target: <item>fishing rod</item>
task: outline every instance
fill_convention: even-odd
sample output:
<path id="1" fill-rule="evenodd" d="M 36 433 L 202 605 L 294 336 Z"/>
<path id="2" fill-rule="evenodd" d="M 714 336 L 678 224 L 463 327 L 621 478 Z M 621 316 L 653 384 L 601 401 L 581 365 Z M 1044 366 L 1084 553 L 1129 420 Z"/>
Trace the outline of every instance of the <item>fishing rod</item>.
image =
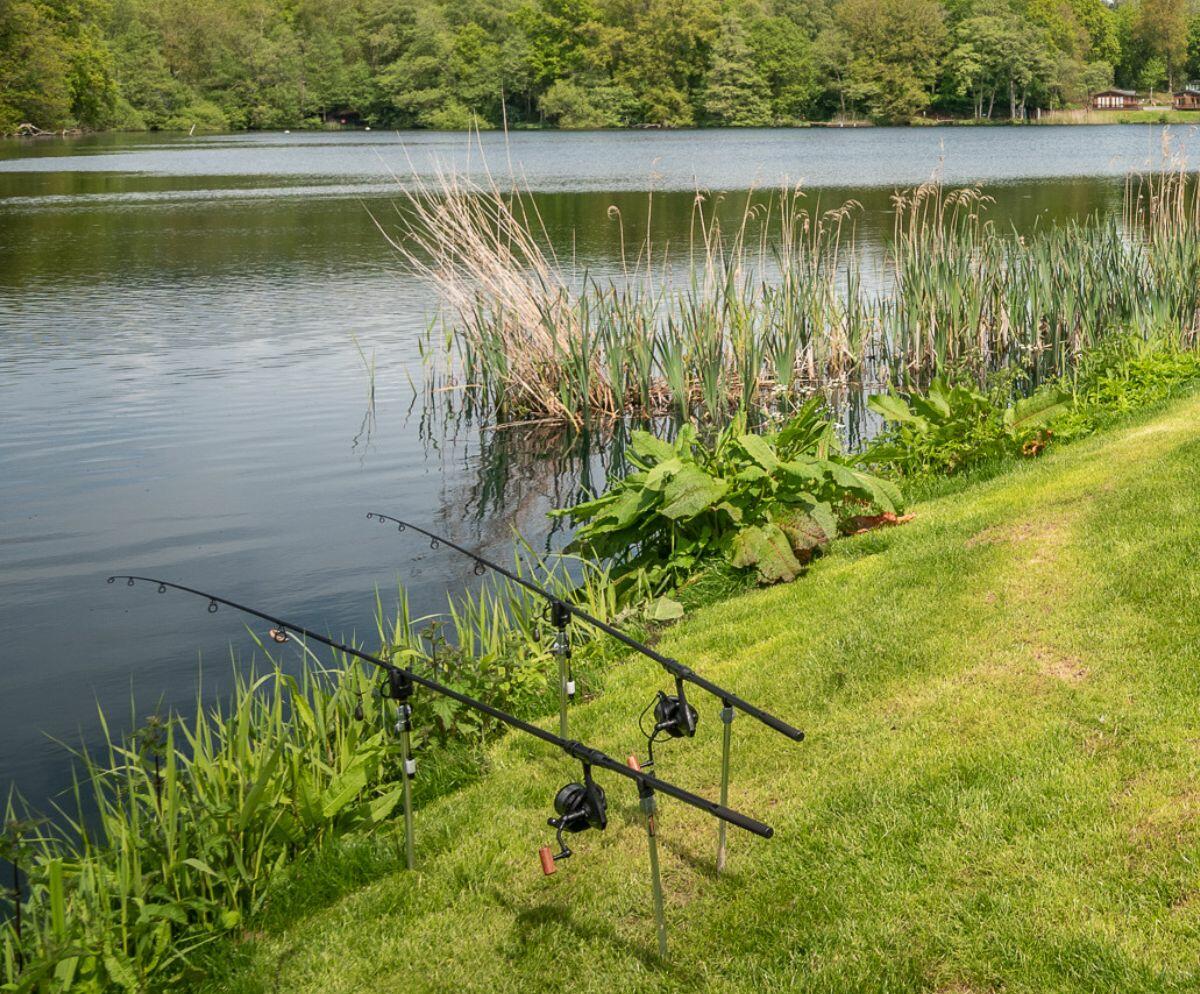
<path id="1" fill-rule="evenodd" d="M 760 821 L 702 797 L 644 771 L 636 770 L 577 740 L 567 739 L 404 667 L 281 618 L 210 593 L 165 580 L 137 575 L 114 575 L 107 578 L 109 585 L 123 579 L 131 587 L 140 582 L 156 585 L 160 594 L 173 589 L 208 601 L 208 613 L 216 613 L 221 605 L 271 624 L 270 637 L 277 642 L 287 642 L 293 634 L 376 666 L 385 673 L 379 696 L 396 701 L 401 715 L 397 728 L 406 734 L 411 723 L 410 699 L 416 686 L 453 700 L 560 749 L 582 765 L 583 780 L 565 785 L 556 795 L 554 805 L 558 817 L 547 820 L 556 829 L 560 852 L 555 856 L 544 846 L 540 853 L 544 872 L 553 872 L 555 862 L 573 854 L 563 840 L 563 834 L 606 827 L 607 803 L 603 789 L 593 781 L 592 768 L 605 770 L 634 781 L 640 793 L 659 792 L 762 838 L 771 839 L 774 829 Z M 405 829 L 411 852 L 412 824 L 411 797 L 406 790 Z M 405 784 L 410 769 L 405 756 Z"/>
<path id="2" fill-rule="evenodd" d="M 795 742 L 804 740 L 805 733 L 705 678 L 677 660 L 663 655 L 641 642 L 522 576 L 444 537 L 391 515 L 370 511 L 366 518 L 397 525 L 400 532 L 410 529 L 430 539 L 430 547 L 435 550 L 444 545 L 474 561 L 474 571 L 479 576 L 489 569 L 548 601 L 549 619 L 556 629 L 552 651 L 559 659 L 560 734 L 567 737 L 567 703 L 575 688 L 570 677 L 570 644 L 567 627 L 572 616 L 601 631 L 658 664 L 674 678 L 676 691 L 673 695 L 660 690 L 639 717 L 639 726 L 647 740 L 648 756 L 647 769 L 654 765 L 654 743 L 661 735 L 669 738 L 694 737 L 699 715 L 687 699 L 684 683 L 689 683 L 720 699 L 722 706 L 719 715 L 722 722 L 721 805 L 727 804 L 731 753 L 731 726 L 736 712 L 740 711 Z M 718 826 L 717 870 L 724 869 L 727 845 L 725 825 Z M 653 709 L 654 728 L 648 733 L 640 722 Z"/>

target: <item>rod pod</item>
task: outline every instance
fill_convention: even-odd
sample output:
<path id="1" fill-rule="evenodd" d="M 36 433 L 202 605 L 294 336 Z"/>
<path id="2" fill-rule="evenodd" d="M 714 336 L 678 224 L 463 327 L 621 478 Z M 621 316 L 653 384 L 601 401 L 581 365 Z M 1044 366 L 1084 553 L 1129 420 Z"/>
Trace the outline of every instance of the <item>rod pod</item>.
<path id="1" fill-rule="evenodd" d="M 488 568 L 549 601 L 553 619 L 575 617 L 656 662 L 675 678 L 676 694 L 668 695 L 660 691 L 652 706 L 655 713 L 656 731 L 647 735 L 649 752 L 647 767 L 654 766 L 653 747 L 655 738 L 663 732 L 674 738 L 695 736 L 697 713 L 687 700 L 683 684 L 690 683 L 718 698 L 722 704 L 721 718 L 724 724 L 722 740 L 722 805 L 728 800 L 729 759 L 731 726 L 734 707 L 797 743 L 805 738 L 803 732 L 702 677 L 689 667 L 659 653 L 613 626 L 606 623 L 512 571 L 424 528 L 390 515 L 369 511 L 366 518 L 397 525 L 400 531 L 410 529 L 430 539 L 431 548 L 436 549 L 443 544 L 472 560 L 477 574 Z M 560 729 L 566 738 L 566 717 L 564 659 L 559 655 L 560 697 Z M 724 826 L 719 828 L 717 863 L 718 871 L 724 866 L 727 850 Z M 559 631 L 565 632 L 565 620 Z"/>
<path id="2" fill-rule="evenodd" d="M 639 792 L 640 806 L 646 824 L 651 875 L 652 893 L 658 944 L 658 951 L 661 958 L 666 959 L 668 953 L 663 894 L 657 844 L 656 802 L 653 787 L 639 782 Z M 631 754 L 626 761 L 630 769 L 641 772 L 641 767 L 636 756 Z"/>

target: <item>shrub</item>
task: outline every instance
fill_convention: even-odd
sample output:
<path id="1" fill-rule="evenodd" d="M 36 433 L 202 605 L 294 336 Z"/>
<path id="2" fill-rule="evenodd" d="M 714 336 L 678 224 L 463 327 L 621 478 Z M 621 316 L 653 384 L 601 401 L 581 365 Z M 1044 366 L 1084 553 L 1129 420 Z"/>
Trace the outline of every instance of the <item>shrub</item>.
<path id="1" fill-rule="evenodd" d="M 810 402 L 775 434 L 748 434 L 743 415 L 719 433 L 711 447 L 701 444 L 695 427 L 684 424 L 672 444 L 644 431 L 635 431 L 626 458 L 634 470 L 601 497 L 560 512 L 579 525 L 574 546 L 590 557 L 613 560 L 612 574 L 626 599 L 636 593 L 658 594 L 678 586 L 703 567 L 722 560 L 739 569 L 753 569 L 761 583 L 789 581 L 837 535 L 840 523 L 872 509 L 894 514 L 902 504 L 898 491 L 889 483 L 853 467 L 835 454 L 831 427 L 819 403 Z"/>
<path id="2" fill-rule="evenodd" d="M 1050 438 L 1045 425 L 1069 409 L 1071 396 L 1055 386 L 1003 406 L 982 393 L 964 386 L 953 386 L 939 376 L 925 393 L 873 395 L 867 406 L 885 420 L 886 428 L 862 456 L 863 463 L 885 466 L 905 476 L 936 473 L 950 474 L 973 465 L 1011 454 L 1036 455 Z"/>

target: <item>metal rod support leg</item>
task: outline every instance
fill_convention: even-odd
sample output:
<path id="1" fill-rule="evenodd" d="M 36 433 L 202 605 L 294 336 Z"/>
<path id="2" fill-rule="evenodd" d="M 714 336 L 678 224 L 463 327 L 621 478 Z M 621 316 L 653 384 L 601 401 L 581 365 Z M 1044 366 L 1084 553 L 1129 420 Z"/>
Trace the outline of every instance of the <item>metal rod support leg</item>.
<path id="1" fill-rule="evenodd" d="M 657 934 L 659 956 L 665 959 L 668 953 L 663 894 L 660 872 L 657 846 L 655 801 L 652 795 L 642 800 L 642 809 L 646 819 L 652 884 L 652 891 Z"/>
<path id="2" fill-rule="evenodd" d="M 568 662 L 566 654 L 558 654 L 559 683 L 559 733 L 562 738 L 568 738 Z"/>
<path id="3" fill-rule="evenodd" d="M 720 717 L 723 724 L 720 790 L 720 802 L 723 806 L 727 805 L 730 773 L 731 727 L 734 716 L 734 709 L 726 703 L 720 712 Z M 727 850 L 727 834 L 724 822 L 719 822 L 716 867 L 717 873 L 722 872 L 726 864 Z"/>
<path id="4" fill-rule="evenodd" d="M 646 822 L 651 873 L 652 893 L 657 935 L 658 951 L 661 958 L 666 959 L 668 951 L 662 886 L 657 845 L 656 802 L 653 788 L 643 782 L 639 787 L 640 806 Z M 640 771 L 641 767 L 636 756 L 630 755 L 626 764 L 632 769 Z"/>
<path id="5" fill-rule="evenodd" d="M 409 720 L 406 713 L 408 704 L 401 704 L 402 713 L 400 734 L 402 771 L 403 816 L 404 817 L 406 865 L 409 870 L 415 869 L 415 850 L 411 779 L 415 772 L 415 762 L 411 760 Z"/>

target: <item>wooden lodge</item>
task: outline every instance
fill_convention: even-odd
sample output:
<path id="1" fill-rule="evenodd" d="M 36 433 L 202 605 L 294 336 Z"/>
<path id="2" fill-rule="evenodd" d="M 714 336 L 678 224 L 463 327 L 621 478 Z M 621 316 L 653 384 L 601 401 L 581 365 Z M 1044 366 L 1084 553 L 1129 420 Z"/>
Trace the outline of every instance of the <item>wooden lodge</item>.
<path id="1" fill-rule="evenodd" d="M 1142 103 L 1136 92 L 1118 89 L 1109 89 L 1093 94 L 1090 101 L 1091 109 L 1100 111 L 1111 110 L 1141 110 Z"/>
<path id="2" fill-rule="evenodd" d="M 1173 94 L 1173 109 L 1181 111 L 1200 111 L 1200 83 L 1194 82 Z"/>

